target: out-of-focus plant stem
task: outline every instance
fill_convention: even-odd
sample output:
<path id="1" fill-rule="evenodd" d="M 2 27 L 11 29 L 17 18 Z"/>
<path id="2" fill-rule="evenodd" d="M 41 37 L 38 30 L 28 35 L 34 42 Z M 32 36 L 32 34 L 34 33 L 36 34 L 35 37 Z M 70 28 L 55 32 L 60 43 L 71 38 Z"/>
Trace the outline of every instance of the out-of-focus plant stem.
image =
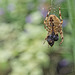
<path id="1" fill-rule="evenodd" d="M 73 52 L 74 64 L 74 71 L 75 69 L 75 0 L 67 0 L 68 5 L 69 17 L 72 28 L 72 40 Z"/>

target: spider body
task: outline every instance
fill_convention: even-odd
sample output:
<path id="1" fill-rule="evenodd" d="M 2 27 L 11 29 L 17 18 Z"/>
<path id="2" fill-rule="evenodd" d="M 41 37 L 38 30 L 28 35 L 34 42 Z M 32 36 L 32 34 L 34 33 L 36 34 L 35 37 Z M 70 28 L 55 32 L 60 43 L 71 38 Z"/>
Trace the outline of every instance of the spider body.
<path id="1" fill-rule="evenodd" d="M 54 32 L 52 32 L 52 35 L 51 33 L 48 37 L 47 35 L 47 40 L 48 44 L 52 47 L 54 45 L 54 41 L 58 41 L 59 37 L 57 33 L 56 36 Z"/>
<path id="2" fill-rule="evenodd" d="M 52 47 L 54 44 L 54 40 L 50 38 L 52 37 L 48 36 L 47 39 L 48 44 Z"/>
<path id="3" fill-rule="evenodd" d="M 47 14 L 46 19 L 44 21 L 45 26 L 44 27 L 48 32 L 48 34 L 46 38 L 44 39 L 47 40 L 48 38 L 48 36 L 53 35 L 51 36 L 57 35 L 58 35 L 59 32 L 61 36 L 61 40 L 62 39 L 60 43 L 61 45 L 63 41 L 63 36 L 62 27 L 63 19 L 62 21 L 60 6 L 59 8 L 59 12 L 60 20 L 58 17 L 54 15 L 49 15 L 51 10 L 51 8 L 50 8 L 48 13 Z M 54 35 L 53 34 L 54 32 Z"/>

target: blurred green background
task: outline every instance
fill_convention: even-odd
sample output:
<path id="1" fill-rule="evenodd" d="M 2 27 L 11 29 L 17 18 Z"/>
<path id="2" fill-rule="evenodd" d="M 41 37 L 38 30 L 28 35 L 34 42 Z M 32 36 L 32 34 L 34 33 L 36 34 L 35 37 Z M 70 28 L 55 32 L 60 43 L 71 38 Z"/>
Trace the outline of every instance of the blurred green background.
<path id="1" fill-rule="evenodd" d="M 74 7 L 75 0 L 0 0 L 0 75 L 74 75 L 74 71 L 75 67 L 74 65 L 75 61 L 75 42 L 74 38 L 75 34 L 75 13 L 75 5 Z M 48 11 L 51 6 L 52 6 L 52 9 L 51 14 L 55 14 L 59 19 L 59 7 L 61 7 L 61 13 L 64 22 L 62 26 L 63 27 L 64 41 L 60 47 L 59 44 L 61 40 L 60 35 L 59 36 L 59 41 L 55 42 L 54 46 L 52 47 L 48 47 L 48 43 L 46 41 L 44 45 L 43 42 L 46 40 L 44 40 L 47 35 L 47 31 L 44 28 L 44 21 Z"/>

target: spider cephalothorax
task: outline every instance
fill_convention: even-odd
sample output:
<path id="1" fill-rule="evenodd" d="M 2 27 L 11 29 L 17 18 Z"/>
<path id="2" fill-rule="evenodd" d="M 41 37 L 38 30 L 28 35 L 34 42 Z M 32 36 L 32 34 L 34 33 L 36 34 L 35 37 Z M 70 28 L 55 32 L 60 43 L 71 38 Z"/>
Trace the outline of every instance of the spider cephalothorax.
<path id="1" fill-rule="evenodd" d="M 57 35 L 58 35 L 59 32 L 61 36 L 61 40 L 62 39 L 60 43 L 61 45 L 63 41 L 63 36 L 62 27 L 63 19 L 62 21 L 60 6 L 59 8 L 59 12 L 60 20 L 58 17 L 54 15 L 49 15 L 51 10 L 51 8 L 50 8 L 48 13 L 47 14 L 46 19 L 44 21 L 45 26 L 44 27 L 48 32 L 47 38 L 46 36 L 45 40 L 46 40 L 49 42 L 47 43 L 51 43 L 47 40 L 50 40 L 50 38 L 48 36 L 52 35 L 54 38 L 54 35 Z M 52 42 L 55 42 L 52 40 L 51 38 Z M 53 32 L 55 34 L 53 35 Z M 52 44 L 53 46 L 53 43 Z"/>

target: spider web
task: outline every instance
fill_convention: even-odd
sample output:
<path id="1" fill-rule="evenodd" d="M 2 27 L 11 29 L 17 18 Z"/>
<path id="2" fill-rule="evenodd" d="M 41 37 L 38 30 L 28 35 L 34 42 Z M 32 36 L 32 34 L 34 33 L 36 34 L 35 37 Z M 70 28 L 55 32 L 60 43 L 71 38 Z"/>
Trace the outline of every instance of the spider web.
<path id="1" fill-rule="evenodd" d="M 55 14 L 57 17 L 59 14 L 58 10 L 59 12 L 59 7 L 61 7 L 62 15 L 65 11 L 66 9 L 68 11 L 67 3 L 67 0 L 50 0 L 49 3 L 50 4 L 47 8 L 47 13 L 50 7 L 51 7 L 52 10 L 51 10 L 50 14 Z M 41 9 L 44 10 L 44 7 Z M 63 3 L 64 7 L 62 5 Z M 64 14 L 63 17 L 65 17 Z M 67 15 L 68 13 L 67 11 Z M 44 17 L 46 17 L 45 15 Z M 65 3 L 64 4 L 64 2 L 65 2 Z"/>
<path id="2" fill-rule="evenodd" d="M 52 10 L 51 11 L 50 14 L 53 14 L 59 17 L 59 6 L 61 8 L 61 14 L 63 19 L 69 19 L 65 17 L 69 17 L 69 14 L 68 14 L 68 6 L 67 6 L 67 0 L 50 0 L 50 6 L 48 7 L 48 9 L 51 7 Z M 74 67 L 72 72 L 68 72 L 68 75 L 69 73 L 73 73 L 74 72 Z M 72 55 L 74 57 L 74 56 L 72 52 Z M 69 8 L 71 10 L 72 8 Z M 66 14 L 64 14 L 66 12 Z M 45 18 L 46 16 L 44 16 Z M 47 11 L 48 12 L 48 11 Z M 73 52 L 73 51 L 72 51 Z"/>
<path id="3" fill-rule="evenodd" d="M 66 17 L 69 17 L 69 15 L 68 12 L 70 12 L 68 10 L 67 0 L 51 0 L 51 5 L 53 8 L 57 10 L 58 8 L 61 7 L 61 14 L 64 20 Z M 72 72 L 69 72 L 72 73 L 75 72 L 75 68 L 74 67 L 72 68 L 73 70 Z M 57 11 L 55 13 L 53 9 L 52 13 L 54 13 L 57 14 Z M 66 12 L 68 14 L 64 15 L 65 12 L 66 10 L 67 12 Z M 74 54 L 72 53 L 73 59 L 74 59 Z M 69 8 L 71 12 L 72 8 Z M 63 3 L 64 5 L 61 4 Z M 74 17 L 73 19 L 75 19 Z M 74 60 L 73 60 L 74 63 Z M 72 64 L 75 65 L 75 64 Z M 67 16 L 66 15 L 67 15 Z M 65 16 L 66 16 L 66 17 Z M 73 51 L 72 51 L 73 52 Z M 69 73 L 68 74 L 69 74 Z"/>
<path id="4" fill-rule="evenodd" d="M 61 9 L 61 14 L 63 19 L 66 19 L 65 22 L 66 20 L 65 24 L 67 21 L 66 17 L 69 16 L 68 13 L 67 0 L 49 0 L 48 4 L 49 2 L 49 7 L 48 5 L 46 10 L 45 7 L 42 7 L 41 11 L 42 10 L 43 11 L 42 16 L 43 17 L 45 18 L 49 9 L 50 7 L 51 9 L 50 15 L 51 14 L 53 14 L 59 17 L 59 6 Z M 64 25 L 63 23 L 63 27 L 67 25 L 67 24 Z M 67 12 L 66 13 L 66 14 L 63 13 Z M 63 4 L 63 5 L 62 6 L 62 4 Z M 64 7 L 63 8 L 63 6 L 64 6 Z"/>
<path id="5" fill-rule="evenodd" d="M 57 14 L 56 15 L 60 15 L 57 13 L 57 11 L 60 11 L 58 10 L 59 7 L 61 8 L 61 14 L 63 19 L 65 19 L 66 17 L 69 17 L 69 14 L 68 14 L 69 11 L 68 10 L 67 0 L 51 0 L 51 7 L 53 7 L 53 9 L 52 9 L 53 11 L 51 13 Z M 75 72 L 75 69 L 74 66 L 72 67 L 72 71 L 67 73 L 68 74 Z M 74 62 L 74 54 L 72 52 L 73 62 Z M 71 12 L 72 8 L 69 8 Z M 66 15 L 64 15 L 65 12 L 67 13 Z M 74 63 L 73 65 L 75 65 Z M 66 16 L 66 15 L 68 15 Z M 63 4 L 63 5 L 62 4 Z M 57 10 L 57 11 L 56 10 Z M 74 18 L 73 19 L 74 19 Z M 73 51 L 72 51 L 73 52 Z"/>
<path id="6" fill-rule="evenodd" d="M 53 9 L 51 10 L 51 14 L 55 14 L 56 16 L 59 16 L 59 6 L 61 8 L 61 13 L 63 18 L 65 18 L 65 16 L 63 14 L 67 10 L 68 11 L 68 7 L 67 7 L 67 0 L 50 0 L 50 7 L 48 7 L 48 10 L 51 7 Z M 62 6 L 62 4 L 64 5 Z M 68 12 L 67 12 L 68 15 Z M 63 7 L 64 6 L 64 7 Z"/>

